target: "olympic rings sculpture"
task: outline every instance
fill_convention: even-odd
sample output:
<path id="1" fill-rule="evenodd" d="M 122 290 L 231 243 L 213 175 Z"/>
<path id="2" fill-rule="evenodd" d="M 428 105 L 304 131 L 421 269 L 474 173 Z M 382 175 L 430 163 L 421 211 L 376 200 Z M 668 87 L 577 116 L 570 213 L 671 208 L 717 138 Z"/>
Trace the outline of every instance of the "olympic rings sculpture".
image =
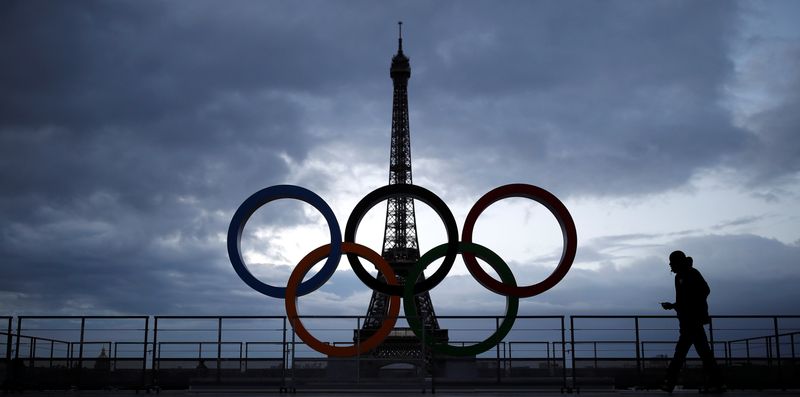
<path id="1" fill-rule="evenodd" d="M 378 346 L 391 332 L 399 315 L 402 297 L 405 314 L 412 331 L 434 351 L 451 356 L 471 356 L 487 351 L 498 343 L 510 332 L 517 315 L 520 298 L 532 297 L 547 291 L 563 279 L 573 263 L 577 248 L 577 235 L 574 222 L 568 210 L 559 199 L 544 189 L 528 184 L 511 184 L 498 187 L 485 194 L 473 206 L 466 218 L 460 240 L 455 219 L 448 206 L 434 193 L 420 186 L 409 184 L 394 184 L 376 189 L 359 201 L 347 221 L 343 241 L 338 221 L 328 204 L 315 193 L 302 187 L 291 185 L 275 185 L 258 191 L 245 200 L 233 215 L 227 234 L 227 249 L 230 260 L 236 273 L 249 287 L 267 296 L 284 299 L 286 312 L 295 333 L 308 345 L 319 352 L 335 357 L 346 357 L 362 354 Z M 475 223 L 483 211 L 495 202 L 512 197 L 528 198 L 542 204 L 556 217 L 562 231 L 563 249 L 558 265 L 550 275 L 539 283 L 519 287 L 510 268 L 498 255 L 489 249 L 472 241 Z M 241 255 L 241 237 L 246 223 L 256 210 L 270 202 L 279 199 L 296 199 L 311 205 L 324 216 L 330 231 L 330 242 L 315 249 L 304 257 L 292 271 L 286 287 L 272 286 L 257 279 L 248 269 Z M 451 269 L 459 253 L 462 257 L 469 272 L 483 286 L 493 292 L 506 297 L 507 307 L 503 321 L 496 331 L 485 340 L 471 346 L 454 346 L 428 337 L 416 310 L 414 296 L 427 292 L 442 282 Z M 389 296 L 389 312 L 380 328 L 367 339 L 351 346 L 333 346 L 317 340 L 303 325 L 298 314 L 296 303 L 297 298 L 315 291 L 327 282 L 338 267 L 342 254 L 346 255 L 349 263 L 357 277 L 371 289 Z M 445 258 L 434 274 L 420 282 L 400 285 L 393 269 L 379 253 L 355 242 L 358 227 L 365 214 L 377 203 L 393 197 L 410 197 L 426 203 L 438 214 L 445 226 L 447 241 L 423 254 L 409 272 L 407 280 L 417 280 L 428 265 L 439 258 Z M 367 259 L 384 275 L 385 282 L 373 277 L 362 265 L 359 257 Z M 480 267 L 476 257 L 485 261 L 501 277 L 499 282 Z M 317 273 L 307 280 L 303 280 L 312 267 L 324 258 L 326 262 Z"/>

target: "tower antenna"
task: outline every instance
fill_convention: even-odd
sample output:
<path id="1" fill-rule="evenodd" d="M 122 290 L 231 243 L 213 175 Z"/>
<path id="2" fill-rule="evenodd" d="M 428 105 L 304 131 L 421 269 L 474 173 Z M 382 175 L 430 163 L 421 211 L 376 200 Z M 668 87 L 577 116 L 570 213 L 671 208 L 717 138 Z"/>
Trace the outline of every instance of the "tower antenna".
<path id="1" fill-rule="evenodd" d="M 398 50 L 401 54 L 402 52 L 402 26 L 403 22 L 402 21 L 398 21 Z"/>

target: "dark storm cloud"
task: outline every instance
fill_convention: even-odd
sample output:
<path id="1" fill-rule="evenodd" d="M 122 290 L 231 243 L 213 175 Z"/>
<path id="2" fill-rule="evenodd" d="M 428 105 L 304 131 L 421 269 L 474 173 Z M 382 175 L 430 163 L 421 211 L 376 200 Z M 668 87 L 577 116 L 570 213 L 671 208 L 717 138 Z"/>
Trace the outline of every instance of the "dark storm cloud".
<path id="1" fill-rule="evenodd" d="M 3 144 L 2 167 L 4 186 L 16 195 L 29 194 L 48 203 L 84 199 L 95 191 L 107 191 L 136 208 L 161 206 L 161 198 L 179 195 L 200 195 L 207 199 L 237 188 L 224 182 L 234 179 L 252 182 L 258 172 L 266 179 L 286 171 L 278 154 L 302 156 L 306 144 L 297 106 L 273 91 L 292 84 L 284 75 L 268 69 L 258 80 L 256 71 L 269 62 L 268 52 L 281 42 L 277 33 L 264 35 L 264 53 L 245 59 L 235 47 L 249 34 L 233 26 L 202 26 L 201 21 L 184 21 L 154 2 L 141 6 L 125 3 L 44 4 L 23 2 L 5 4 L 3 45 L 4 64 L 0 80 L 0 138 Z"/>
<path id="2" fill-rule="evenodd" d="M 217 266 L 225 261 L 225 250 L 215 237 L 226 228 L 230 211 L 255 189 L 282 181 L 288 169 L 280 156 L 304 157 L 308 140 L 298 104 L 280 90 L 302 90 L 322 83 L 319 74 L 273 61 L 278 53 L 292 60 L 310 38 L 295 36 L 297 46 L 286 46 L 281 25 L 265 25 L 262 32 L 251 32 L 235 24 L 193 17 L 190 9 L 171 10 L 160 3 L 60 3 L 8 2 L 3 4 L 2 69 L 0 76 L 0 177 L 2 181 L 3 240 L 0 249 L 4 257 L 3 290 L 28 296 L 24 303 L 6 310 L 52 310 L 54 301 L 73 308 L 108 308 L 125 312 L 171 311 L 193 303 L 208 290 L 216 295 L 241 286 L 228 271 L 222 272 Z"/>
<path id="3" fill-rule="evenodd" d="M 800 42 L 785 39 L 769 40 L 762 37 L 757 37 L 747 42 L 748 48 L 754 53 L 744 64 L 740 84 L 766 97 L 767 104 L 746 118 L 746 122 L 754 132 L 746 153 L 742 156 L 732 159 L 732 167 L 743 164 L 748 164 L 747 170 L 753 185 L 767 186 L 786 177 L 791 177 L 800 167 L 800 114 L 796 111 L 800 106 L 800 73 L 797 72 L 800 67 Z"/>
<path id="4" fill-rule="evenodd" d="M 434 133 L 420 133 L 416 141 L 435 143 L 422 149 L 425 156 L 436 156 L 446 144 L 459 166 L 463 183 L 492 179 L 533 181 L 566 193 L 614 195 L 658 191 L 682 185 L 700 168 L 717 166 L 728 155 L 742 151 L 747 141 L 747 132 L 732 125 L 730 113 L 719 104 L 734 70 L 728 49 L 737 35 L 737 9 L 732 3 L 714 2 L 696 3 L 535 3 L 512 9 L 487 10 L 483 13 L 471 13 L 459 22 L 460 32 L 439 40 L 436 47 L 412 55 L 412 68 L 422 65 L 425 73 L 417 78 L 438 82 L 431 87 L 419 82 L 417 127 L 422 124 Z"/>
<path id="5" fill-rule="evenodd" d="M 277 4 L 243 3 L 241 8 L 222 9 L 204 2 L 197 2 L 183 8 L 157 2 L 84 2 L 80 5 L 19 2 L 6 3 L 3 22 L 4 72 L 2 78 L 4 91 L 3 125 L 31 125 L 54 124 L 78 129 L 89 127 L 169 119 L 173 115 L 196 111 L 224 94 L 237 95 L 249 101 L 251 95 L 264 91 L 290 88 L 294 90 L 320 89 L 328 85 L 341 84 L 344 76 L 338 68 L 350 68 L 349 57 L 335 48 L 325 47 L 314 31 L 302 28 L 314 21 L 304 18 L 291 22 L 281 16 L 285 13 L 298 13 L 298 9 L 275 9 Z M 344 55 L 345 62 L 314 62 L 316 57 L 329 60 Z M 225 121 L 238 121 L 238 115 L 232 115 Z M 262 18 L 253 21 L 250 12 Z"/>

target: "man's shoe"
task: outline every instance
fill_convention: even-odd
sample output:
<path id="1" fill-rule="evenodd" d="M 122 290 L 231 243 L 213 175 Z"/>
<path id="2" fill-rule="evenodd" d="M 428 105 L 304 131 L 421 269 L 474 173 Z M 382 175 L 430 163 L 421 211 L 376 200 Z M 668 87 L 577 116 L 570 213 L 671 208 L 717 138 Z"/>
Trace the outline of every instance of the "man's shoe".
<path id="1" fill-rule="evenodd" d="M 668 381 L 664 381 L 660 389 L 668 393 L 672 393 L 675 387 L 675 384 L 672 382 Z"/>
<path id="2" fill-rule="evenodd" d="M 705 394 L 720 394 L 726 392 L 727 389 L 725 385 L 715 385 L 717 386 L 713 386 L 705 388 L 700 390 L 700 393 Z"/>

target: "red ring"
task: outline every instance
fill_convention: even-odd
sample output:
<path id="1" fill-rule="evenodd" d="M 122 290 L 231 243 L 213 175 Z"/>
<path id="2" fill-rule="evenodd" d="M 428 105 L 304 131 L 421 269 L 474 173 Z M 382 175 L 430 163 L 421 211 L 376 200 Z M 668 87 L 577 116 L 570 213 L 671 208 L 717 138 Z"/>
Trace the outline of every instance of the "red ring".
<path id="1" fill-rule="evenodd" d="M 510 184 L 495 188 L 479 199 L 473 206 L 466 218 L 462 234 L 462 242 L 471 243 L 475 222 L 482 212 L 492 204 L 503 199 L 511 197 L 521 197 L 531 199 L 545 206 L 557 219 L 561 227 L 564 245 L 561 258 L 557 267 L 549 276 L 539 283 L 526 286 L 511 286 L 496 280 L 484 271 L 478 263 L 474 255 L 467 252 L 462 253 L 462 257 L 469 271 L 482 286 L 500 295 L 524 298 L 537 295 L 548 290 L 557 284 L 568 272 L 574 260 L 577 247 L 577 235 L 574 222 L 568 210 L 559 199 L 544 189 L 528 184 Z"/>
<path id="2" fill-rule="evenodd" d="M 296 334 L 310 347 L 319 352 L 332 357 L 349 357 L 364 353 L 374 348 L 382 342 L 393 329 L 399 315 L 401 298 L 397 296 L 390 296 L 388 314 L 382 324 L 373 335 L 356 345 L 348 346 L 335 346 L 322 342 L 314 337 L 303 325 L 297 313 L 297 289 L 303 279 L 310 269 L 317 263 L 328 256 L 331 248 L 331 244 L 326 244 L 312 251 L 301 260 L 291 273 L 286 289 L 285 305 L 287 316 Z M 343 242 L 341 247 L 342 253 L 351 253 L 362 257 L 373 263 L 384 276 L 388 285 L 399 285 L 392 267 L 375 251 L 365 246 L 355 243 Z"/>

